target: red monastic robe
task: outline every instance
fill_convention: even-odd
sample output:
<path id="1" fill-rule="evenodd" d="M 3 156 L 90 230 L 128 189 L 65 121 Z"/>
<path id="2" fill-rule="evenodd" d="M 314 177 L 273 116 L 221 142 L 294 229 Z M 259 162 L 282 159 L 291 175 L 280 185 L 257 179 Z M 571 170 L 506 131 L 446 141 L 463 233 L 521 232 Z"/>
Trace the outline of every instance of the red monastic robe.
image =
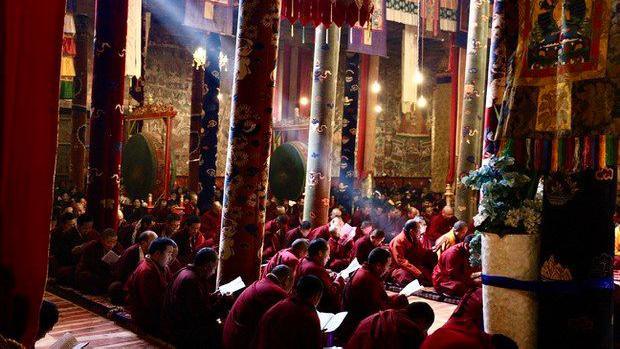
<path id="1" fill-rule="evenodd" d="M 263 270 L 262 277 L 264 277 L 269 273 L 277 266 L 283 264 L 289 267 L 292 273 L 296 273 L 298 266 L 300 262 L 298 258 L 292 253 L 290 248 L 278 251 L 269 261 L 267 265 Z"/>
<path id="2" fill-rule="evenodd" d="M 99 294 L 107 290 L 112 281 L 112 276 L 113 266 L 101 260 L 109 251 L 103 245 L 99 240 L 89 242 L 84 245 L 80 259 L 76 267 L 76 286 L 81 290 L 87 293 Z M 116 254 L 122 254 L 122 249 L 117 244 L 113 250 Z"/>
<path id="3" fill-rule="evenodd" d="M 464 243 L 458 243 L 442 253 L 437 264 L 434 269 L 432 276 L 433 286 L 437 292 L 446 294 L 452 296 L 460 297 L 464 295 L 467 290 L 475 286 L 475 282 L 471 279 L 471 274 L 477 270 L 469 266 L 469 251 L 465 248 Z"/>
<path id="4" fill-rule="evenodd" d="M 297 227 L 292 229 L 286 232 L 285 237 L 285 245 L 282 247 L 290 247 L 295 240 L 299 239 L 304 237 L 299 226 Z"/>
<path id="5" fill-rule="evenodd" d="M 370 253 L 375 247 L 372 242 L 369 236 L 364 236 L 355 242 L 352 255 L 357 259 L 360 264 L 362 264 L 367 261 Z"/>
<path id="6" fill-rule="evenodd" d="M 204 247 L 208 247 L 216 249 L 219 245 L 220 236 L 221 220 L 221 214 L 219 215 L 210 210 L 201 215 L 201 232 L 205 240 Z"/>
<path id="7" fill-rule="evenodd" d="M 435 244 L 436 239 L 448 232 L 453 228 L 454 224 L 458 221 L 456 217 L 445 218 L 441 213 L 434 216 L 431 220 L 427 230 L 423 236 L 423 241 L 424 247 L 428 249 L 432 248 Z"/>
<path id="8" fill-rule="evenodd" d="M 330 312 L 337 313 L 340 309 L 342 285 L 332 280 L 329 273 L 325 268 L 325 267 L 309 259 L 304 258 L 299 265 L 297 273 L 297 280 L 303 276 L 308 275 L 314 275 L 322 281 L 323 285 L 323 293 L 318 308 L 321 312 Z"/>
<path id="9" fill-rule="evenodd" d="M 205 240 L 203 235 L 199 233 L 194 236 L 190 235 L 188 228 L 184 228 L 177 231 L 171 238 L 177 243 L 179 252 L 177 258 L 183 265 L 187 264 L 192 263 L 196 252 L 201 248 L 205 246 Z"/>
<path id="10" fill-rule="evenodd" d="M 281 226 L 275 219 L 269 221 L 265 224 L 265 228 L 263 248 L 263 258 L 271 258 L 281 247 L 283 239 L 284 232 L 287 228 L 285 226 Z"/>
<path id="11" fill-rule="evenodd" d="M 125 284 L 128 279 L 135 270 L 141 260 L 140 245 L 136 243 L 123 252 L 116 264 L 114 266 L 114 280 Z"/>
<path id="12" fill-rule="evenodd" d="M 259 321 L 269 308 L 287 297 L 286 291 L 269 278 L 264 278 L 253 283 L 240 294 L 229 313 L 225 321 L 222 341 L 224 349 L 250 348 L 258 330 L 259 325 Z"/>
<path id="13" fill-rule="evenodd" d="M 404 230 L 390 242 L 390 251 L 392 255 L 394 268 L 391 274 L 393 280 L 399 284 L 404 285 L 418 278 L 421 283 L 428 285 L 432 284 L 432 271 L 437 260 L 436 254 L 430 250 L 426 249 L 416 240 L 409 240 Z"/>
<path id="14" fill-rule="evenodd" d="M 309 233 L 308 238 L 309 240 L 313 240 L 319 238 L 321 238 L 327 241 L 330 237 L 329 228 L 329 224 L 327 224 L 318 227 L 314 229 Z"/>
<path id="15" fill-rule="evenodd" d="M 268 310 L 260 320 L 256 343 L 256 348 L 261 349 L 318 349 L 323 348 L 322 331 L 321 333 L 320 322 L 314 306 L 295 297 L 291 297 L 279 302 Z"/>
<path id="16" fill-rule="evenodd" d="M 450 349 L 454 348 L 465 349 L 492 349 L 493 347 L 490 342 L 490 336 L 483 331 L 482 326 L 482 292 L 480 287 L 476 291 L 466 294 L 457 308 L 449 320 L 426 339 L 420 349 Z"/>
<path id="17" fill-rule="evenodd" d="M 126 286 L 128 294 L 127 301 L 133 321 L 142 329 L 151 333 L 157 333 L 160 327 L 161 311 L 168 282 L 166 276 L 165 270 L 147 256 L 138 266 L 127 282 Z"/>
<path id="18" fill-rule="evenodd" d="M 391 309 L 379 312 L 364 319 L 353 334 L 345 347 L 347 349 L 374 349 L 413 348 L 419 348 L 425 337 L 426 333 L 415 323 L 408 318 L 405 314 L 398 310 Z"/>
<path id="19" fill-rule="evenodd" d="M 340 271 L 346 268 L 350 263 L 352 259 L 351 257 L 351 253 L 353 246 L 353 240 L 346 240 L 345 238 L 341 238 L 337 240 L 331 237 L 330 236 L 328 243 L 330 250 L 330 258 L 327 264 L 327 268 L 334 271 Z"/>

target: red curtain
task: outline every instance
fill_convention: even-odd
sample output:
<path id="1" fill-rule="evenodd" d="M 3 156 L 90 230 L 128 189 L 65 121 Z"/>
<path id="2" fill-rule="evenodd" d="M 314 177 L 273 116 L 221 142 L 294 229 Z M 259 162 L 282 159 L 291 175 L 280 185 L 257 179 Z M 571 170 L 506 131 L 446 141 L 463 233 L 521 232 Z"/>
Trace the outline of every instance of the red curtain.
<path id="1" fill-rule="evenodd" d="M 1 90 L 0 153 L 0 267 L 9 271 L 15 279 L 14 294 L 25 301 L 26 310 L 19 314 L 25 317 L 27 327 L 25 335 L 20 339 L 27 347 L 32 346 L 38 325 L 38 316 L 46 279 L 51 210 L 53 198 L 53 187 L 57 134 L 60 61 L 65 0 L 20 0 L 16 1 L 2 1 L 0 15 L 2 26 L 0 45 L 2 56 Z M 12 297 L 3 295 L 0 299 L 0 323 L 9 324 L 14 323 L 16 319 L 9 319 L 7 310 L 13 307 Z M 6 284 L 0 286 L 6 289 Z"/>

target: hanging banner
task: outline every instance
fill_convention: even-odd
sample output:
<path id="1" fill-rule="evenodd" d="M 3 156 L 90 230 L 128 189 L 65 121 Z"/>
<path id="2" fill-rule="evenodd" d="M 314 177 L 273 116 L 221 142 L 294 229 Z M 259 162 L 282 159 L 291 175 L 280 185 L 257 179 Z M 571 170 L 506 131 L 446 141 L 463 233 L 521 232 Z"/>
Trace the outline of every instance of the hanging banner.
<path id="1" fill-rule="evenodd" d="M 377 0 L 375 3 L 375 8 L 366 27 L 356 27 L 350 29 L 349 38 L 348 51 L 353 52 L 377 56 L 387 57 L 387 46 L 386 42 L 387 38 L 386 17 L 386 5 L 385 0 Z"/>
<path id="2" fill-rule="evenodd" d="M 426 18 L 434 17 L 432 21 L 427 20 L 425 30 L 433 32 L 438 29 L 443 31 L 456 32 L 458 25 L 458 0 L 424 0 L 423 6 L 429 11 L 422 16 Z M 409 25 L 417 26 L 418 22 L 418 0 L 386 0 L 386 20 Z"/>
<path id="3" fill-rule="evenodd" d="M 417 69 L 419 57 L 417 27 L 410 25 L 405 25 L 403 30 L 402 39 L 402 60 L 401 81 L 402 85 L 401 106 L 402 113 L 411 113 L 413 105 L 417 100 L 417 84 L 412 77 L 413 77 Z"/>
<path id="4" fill-rule="evenodd" d="M 185 12 L 183 24 L 195 28 L 202 30 L 231 36 L 233 35 L 234 13 L 234 7 L 232 3 L 224 0 L 220 1 L 216 0 L 185 0 Z"/>

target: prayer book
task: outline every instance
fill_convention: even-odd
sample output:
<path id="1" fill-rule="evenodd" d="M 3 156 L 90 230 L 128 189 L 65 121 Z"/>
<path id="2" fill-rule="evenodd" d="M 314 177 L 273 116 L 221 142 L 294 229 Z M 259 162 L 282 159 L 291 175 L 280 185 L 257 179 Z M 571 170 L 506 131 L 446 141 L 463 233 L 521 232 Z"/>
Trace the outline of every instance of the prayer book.
<path id="1" fill-rule="evenodd" d="M 402 295 L 409 296 L 418 291 L 423 289 L 423 285 L 422 287 L 417 279 L 407 285 L 401 290 L 399 294 Z"/>
<path id="2" fill-rule="evenodd" d="M 241 277 L 237 277 L 237 278 L 230 282 L 226 284 L 220 286 L 218 289 L 222 294 L 232 294 L 237 291 L 242 289 L 246 286 Z"/>
<path id="3" fill-rule="evenodd" d="M 110 265 L 111 265 L 117 262 L 120 258 L 121 257 L 114 252 L 115 251 L 110 250 L 107 254 L 103 256 L 101 260 L 106 263 Z"/>
<path id="4" fill-rule="evenodd" d="M 341 271 L 338 275 L 344 279 L 347 279 L 350 275 L 352 273 L 361 267 L 361 265 L 355 257 L 351 263 L 350 263 L 348 267 Z"/>
<path id="5" fill-rule="evenodd" d="M 322 331 L 327 333 L 335 331 L 341 324 L 346 316 L 347 316 L 348 312 L 341 312 L 336 314 L 319 312 L 317 311 L 318 316 L 320 321 Z"/>
<path id="6" fill-rule="evenodd" d="M 77 339 L 69 332 L 67 332 L 51 346 L 50 349 L 80 349 L 85 347 L 89 344 L 88 342 L 82 343 L 78 343 Z"/>

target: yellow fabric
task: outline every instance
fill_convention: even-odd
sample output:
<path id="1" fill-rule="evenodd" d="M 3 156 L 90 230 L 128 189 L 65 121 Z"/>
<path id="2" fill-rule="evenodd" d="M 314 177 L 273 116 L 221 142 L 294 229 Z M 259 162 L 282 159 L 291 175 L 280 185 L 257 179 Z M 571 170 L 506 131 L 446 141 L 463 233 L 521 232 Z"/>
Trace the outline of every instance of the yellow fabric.
<path id="1" fill-rule="evenodd" d="M 438 256 L 452 246 L 456 244 L 456 236 L 454 232 L 454 229 L 451 229 L 451 230 L 440 237 L 436 240 L 435 246 Z"/>
<path id="2" fill-rule="evenodd" d="M 620 256 L 620 226 L 616 226 L 615 231 L 615 254 L 616 256 Z"/>
<path id="3" fill-rule="evenodd" d="M 73 57 L 67 56 L 63 56 L 61 60 L 61 66 L 60 75 L 63 77 L 75 77 L 76 73 L 75 72 L 74 62 Z"/>

